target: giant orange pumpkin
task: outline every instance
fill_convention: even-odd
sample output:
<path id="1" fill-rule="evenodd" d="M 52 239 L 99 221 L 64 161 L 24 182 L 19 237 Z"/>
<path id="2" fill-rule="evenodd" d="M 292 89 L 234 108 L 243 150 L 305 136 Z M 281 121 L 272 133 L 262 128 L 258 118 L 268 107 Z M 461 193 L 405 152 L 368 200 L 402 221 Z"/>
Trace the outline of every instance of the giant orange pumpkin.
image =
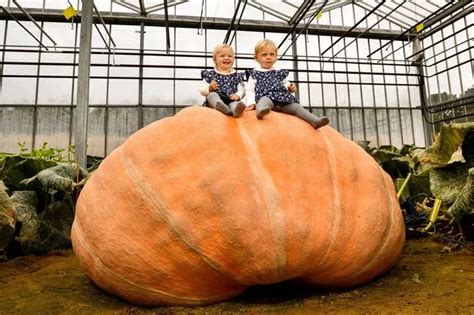
<path id="1" fill-rule="evenodd" d="M 298 278 L 316 286 L 347 287 L 367 282 L 390 268 L 399 257 L 404 240 L 403 221 L 391 179 L 365 151 L 330 127 L 317 130 L 294 116 L 273 112 L 258 121 L 252 111 L 235 120 L 209 108 L 191 107 L 183 110 L 173 117 L 160 120 L 138 131 L 106 158 L 85 186 L 79 198 L 72 233 L 74 252 L 89 277 L 99 286 L 109 292 L 136 303 L 152 305 L 167 304 L 208 304 L 224 300 L 236 295 L 252 285 L 276 283 L 287 279 Z"/>

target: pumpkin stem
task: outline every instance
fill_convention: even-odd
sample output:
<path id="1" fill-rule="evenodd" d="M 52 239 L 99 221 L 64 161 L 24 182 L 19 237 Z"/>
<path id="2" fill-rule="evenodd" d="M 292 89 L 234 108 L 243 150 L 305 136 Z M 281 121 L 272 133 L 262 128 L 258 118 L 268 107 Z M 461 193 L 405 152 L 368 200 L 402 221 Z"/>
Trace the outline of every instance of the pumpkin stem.
<path id="1" fill-rule="evenodd" d="M 397 193 L 397 198 L 399 201 L 401 197 L 410 179 L 412 175 L 412 173 L 408 173 L 408 175 L 404 181 L 402 185 Z"/>
<path id="2" fill-rule="evenodd" d="M 434 204 L 430 217 L 428 225 L 422 230 L 425 231 L 425 232 L 429 230 L 434 224 L 435 223 L 438 216 L 438 213 L 442 202 L 441 199 L 437 198 L 436 197 Z"/>

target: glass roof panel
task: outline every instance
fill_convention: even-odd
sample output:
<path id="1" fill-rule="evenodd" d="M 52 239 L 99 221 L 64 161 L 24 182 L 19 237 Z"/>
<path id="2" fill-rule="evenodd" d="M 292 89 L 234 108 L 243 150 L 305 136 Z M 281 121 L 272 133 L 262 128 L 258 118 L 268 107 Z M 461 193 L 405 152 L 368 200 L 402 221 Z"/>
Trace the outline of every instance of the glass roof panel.
<path id="1" fill-rule="evenodd" d="M 202 18 L 206 20 L 214 18 L 232 19 L 239 2 L 240 9 L 237 20 L 243 7 L 245 7 L 242 19 L 265 21 L 276 21 L 288 23 L 298 21 L 300 26 L 305 25 L 309 19 L 313 19 L 312 24 L 326 25 L 330 27 L 337 27 L 341 26 L 352 27 L 362 19 L 366 19 L 359 27 L 369 27 L 375 23 L 380 22 L 374 29 L 407 30 L 437 11 L 444 11 L 448 3 L 453 6 L 462 2 L 468 3 L 470 1 L 462 0 L 452 2 L 448 0 L 423 1 L 419 0 L 386 0 L 369 18 L 365 16 L 382 1 L 356 0 L 324 1 L 318 0 L 184 0 L 167 0 L 169 16 L 190 16 L 200 18 L 202 13 Z M 105 13 L 122 13 L 142 15 L 164 15 L 164 0 L 120 0 L 100 1 L 96 0 L 95 4 L 99 11 Z M 24 9 L 65 9 L 71 3 L 80 9 L 82 1 L 78 0 L 16 0 Z M 14 2 L 10 0 L 0 0 L 0 4 L 15 10 L 18 9 Z M 323 6 L 321 15 L 314 19 L 315 12 Z"/>

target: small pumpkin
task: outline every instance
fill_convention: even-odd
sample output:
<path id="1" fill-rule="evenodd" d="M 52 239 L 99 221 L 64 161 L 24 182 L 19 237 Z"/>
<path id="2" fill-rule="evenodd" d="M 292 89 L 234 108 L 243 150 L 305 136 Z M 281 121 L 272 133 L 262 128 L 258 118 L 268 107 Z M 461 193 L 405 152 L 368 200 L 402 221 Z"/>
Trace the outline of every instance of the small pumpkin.
<path id="1" fill-rule="evenodd" d="M 205 107 L 188 107 L 172 117 L 155 122 L 138 131 L 106 158 L 88 181 L 79 197 L 72 234 L 74 252 L 87 274 L 100 288 L 135 303 L 152 305 L 173 304 L 199 305 L 222 301 L 240 293 L 250 286 L 276 283 L 288 279 L 299 278 L 316 286 L 347 287 L 365 283 L 389 269 L 399 257 L 404 241 L 403 221 L 391 179 L 365 151 L 330 127 L 317 130 L 294 116 L 273 112 L 258 121 L 254 112 L 245 112 L 241 118 L 235 119 Z"/>

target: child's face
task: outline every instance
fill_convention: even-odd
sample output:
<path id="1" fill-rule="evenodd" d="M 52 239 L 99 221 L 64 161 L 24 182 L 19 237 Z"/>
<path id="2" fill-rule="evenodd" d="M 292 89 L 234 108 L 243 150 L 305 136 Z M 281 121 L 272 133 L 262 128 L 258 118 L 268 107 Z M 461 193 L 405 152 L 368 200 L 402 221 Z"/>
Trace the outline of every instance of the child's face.
<path id="1" fill-rule="evenodd" d="M 266 69 L 270 69 L 275 63 L 277 59 L 277 53 L 275 48 L 270 46 L 265 46 L 256 54 L 255 58 L 262 68 Z"/>
<path id="2" fill-rule="evenodd" d="M 218 50 L 215 56 L 215 60 L 216 69 L 223 72 L 230 71 L 232 67 L 234 60 L 234 54 L 232 49 L 228 47 L 225 47 Z"/>

